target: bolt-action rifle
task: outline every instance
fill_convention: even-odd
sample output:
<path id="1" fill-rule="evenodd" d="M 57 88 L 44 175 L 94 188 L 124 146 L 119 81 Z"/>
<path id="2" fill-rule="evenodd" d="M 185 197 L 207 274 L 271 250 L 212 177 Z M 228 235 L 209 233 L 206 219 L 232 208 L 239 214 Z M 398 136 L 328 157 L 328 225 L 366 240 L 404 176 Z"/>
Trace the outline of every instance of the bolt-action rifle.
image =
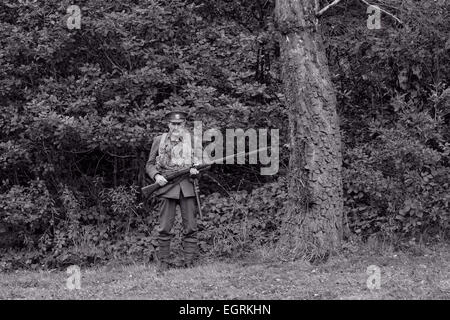
<path id="1" fill-rule="evenodd" d="M 166 175 L 164 176 L 169 183 L 174 180 L 178 178 L 183 176 L 187 176 L 190 174 L 190 170 L 191 168 L 185 168 L 187 169 L 182 169 Z M 143 197 L 146 198 L 150 196 L 150 195 L 161 187 L 158 183 L 154 183 L 146 186 L 142 188 L 141 189 Z M 199 165 L 193 166 L 192 168 L 196 168 L 199 172 L 204 171 L 209 169 L 211 165 L 209 164 L 201 164 Z"/>
<path id="2" fill-rule="evenodd" d="M 196 168 L 200 172 L 207 170 L 211 167 L 212 164 L 219 163 L 223 163 L 225 160 L 233 158 L 237 156 L 250 155 L 269 148 L 266 147 L 262 148 L 247 153 L 243 152 L 235 154 L 229 155 L 225 157 L 209 161 L 204 164 L 195 165 L 189 168 L 182 169 L 166 175 L 164 176 L 169 183 L 180 177 L 189 176 L 191 168 Z M 143 197 L 146 198 L 148 197 L 157 190 L 162 187 L 158 183 L 154 183 L 146 186 L 141 189 Z"/>

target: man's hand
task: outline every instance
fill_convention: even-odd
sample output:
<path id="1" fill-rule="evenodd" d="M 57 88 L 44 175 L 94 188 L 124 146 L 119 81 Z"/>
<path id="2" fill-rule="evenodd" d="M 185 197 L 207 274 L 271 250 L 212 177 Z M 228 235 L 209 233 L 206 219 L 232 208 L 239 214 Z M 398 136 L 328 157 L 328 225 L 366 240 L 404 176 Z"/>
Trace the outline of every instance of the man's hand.
<path id="1" fill-rule="evenodd" d="M 165 177 L 159 174 L 158 174 L 153 178 L 155 178 L 155 182 L 159 184 L 161 187 L 167 184 L 168 182 Z"/>
<path id="2" fill-rule="evenodd" d="M 199 175 L 199 171 L 195 168 L 190 168 L 190 177 L 193 179 L 197 179 Z"/>

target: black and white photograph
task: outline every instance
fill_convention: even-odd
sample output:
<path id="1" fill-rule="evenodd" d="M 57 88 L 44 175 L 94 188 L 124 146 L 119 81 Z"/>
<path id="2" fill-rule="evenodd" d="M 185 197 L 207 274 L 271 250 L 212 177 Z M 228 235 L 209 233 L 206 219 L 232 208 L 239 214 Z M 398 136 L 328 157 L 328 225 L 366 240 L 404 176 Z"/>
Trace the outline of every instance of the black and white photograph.
<path id="1" fill-rule="evenodd" d="M 164 307 L 167 318 L 222 318 L 237 316 L 250 319 L 277 315 L 286 305 L 317 300 L 450 300 L 450 0 L 0 0 L 0 300 L 123 300 L 172 301 Z"/>

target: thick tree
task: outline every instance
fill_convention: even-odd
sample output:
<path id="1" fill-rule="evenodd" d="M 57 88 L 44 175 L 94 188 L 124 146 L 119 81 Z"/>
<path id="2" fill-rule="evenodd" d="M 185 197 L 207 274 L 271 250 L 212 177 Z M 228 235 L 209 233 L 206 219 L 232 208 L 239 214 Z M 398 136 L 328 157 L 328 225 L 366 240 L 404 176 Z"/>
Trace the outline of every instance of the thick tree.
<path id="1" fill-rule="evenodd" d="M 280 242 L 280 249 L 291 258 L 301 257 L 310 260 L 322 259 L 327 257 L 340 246 L 342 230 L 343 204 L 341 172 L 341 139 L 336 108 L 336 99 L 331 80 L 321 34 L 316 16 L 317 9 L 314 0 L 277 0 L 275 9 L 276 23 L 281 36 L 282 77 L 287 106 L 289 110 L 290 150 L 289 200 L 286 204 L 286 214 Z"/>

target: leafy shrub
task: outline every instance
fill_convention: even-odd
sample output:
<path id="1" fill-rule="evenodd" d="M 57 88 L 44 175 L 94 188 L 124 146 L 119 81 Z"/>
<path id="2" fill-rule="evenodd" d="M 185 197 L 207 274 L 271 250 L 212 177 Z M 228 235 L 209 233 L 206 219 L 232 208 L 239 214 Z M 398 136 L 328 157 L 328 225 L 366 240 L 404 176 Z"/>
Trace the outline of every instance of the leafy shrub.
<path id="1" fill-rule="evenodd" d="M 399 121 L 390 126 L 376 121 L 371 124 L 370 130 L 376 138 L 369 144 L 359 146 L 346 152 L 344 174 L 345 204 L 350 226 L 358 234 L 380 233 L 391 238 L 395 236 L 417 236 L 421 234 L 434 234 L 438 232 L 448 232 L 450 217 L 449 209 L 450 197 L 450 172 L 449 163 L 450 145 L 445 138 L 445 125 L 440 117 L 433 118 L 426 112 L 417 111 L 413 106 L 404 103 L 401 108 L 398 101 L 393 101 L 399 109 Z"/>
<path id="2" fill-rule="evenodd" d="M 55 208 L 54 202 L 48 190 L 44 181 L 38 180 L 33 180 L 28 187 L 14 186 L 6 193 L 0 194 L 0 220 L 6 224 L 16 236 L 18 241 L 22 242 L 25 246 L 33 247 L 40 235 L 46 231 L 50 226 L 54 224 Z"/>
<path id="3" fill-rule="evenodd" d="M 0 195 L 0 219 L 9 225 L 9 231 L 17 236 L 16 250 L 5 250 L 2 258 L 4 268 L 23 267 L 42 267 L 62 266 L 75 263 L 80 264 L 90 264 L 125 256 L 134 257 L 151 256 L 153 251 L 152 230 L 155 220 L 152 216 L 142 217 L 141 205 L 136 202 L 136 187 L 103 188 L 99 196 L 101 200 L 101 205 L 88 206 L 88 201 L 79 193 L 74 192 L 67 186 L 61 185 L 58 198 L 53 199 L 42 181 L 34 181 L 27 187 L 13 186 L 9 192 Z M 26 255 L 17 255 L 17 249 L 27 253 Z M 22 256 L 25 260 L 17 258 Z"/>
<path id="4" fill-rule="evenodd" d="M 287 191 L 285 185 L 284 179 L 279 179 L 278 181 L 264 185 L 251 191 L 232 192 L 225 197 L 217 193 L 213 194 L 207 198 L 203 205 L 203 209 L 205 216 L 199 237 L 200 241 L 200 248 L 204 251 L 216 256 L 235 256 L 246 252 L 262 245 L 276 242 L 278 238 L 278 229 L 281 223 L 282 213 L 279 209 L 282 207 L 287 198 Z"/>

